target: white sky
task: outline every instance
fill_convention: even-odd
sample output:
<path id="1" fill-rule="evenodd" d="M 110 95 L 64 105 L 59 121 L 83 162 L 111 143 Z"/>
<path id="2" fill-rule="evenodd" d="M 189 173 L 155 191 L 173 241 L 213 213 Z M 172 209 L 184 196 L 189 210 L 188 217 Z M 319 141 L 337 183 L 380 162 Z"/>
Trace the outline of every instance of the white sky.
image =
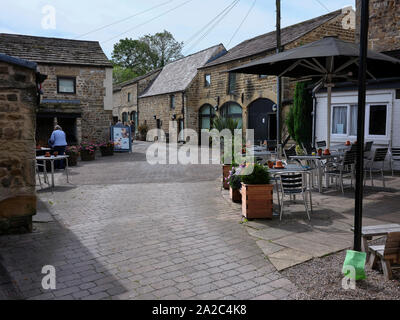
<path id="1" fill-rule="evenodd" d="M 126 37 L 135 39 L 146 34 L 153 34 L 160 31 L 167 30 L 171 32 L 178 41 L 187 41 L 234 0 L 193 0 L 174 10 L 158 18 L 155 17 L 189 0 L 115 0 L 111 1 L 103 0 L 92 1 L 74 0 L 2 0 L 0 15 L 0 32 L 53 37 L 74 38 L 93 30 L 128 17 L 145 10 L 164 3 L 166 4 L 150 11 L 86 36 L 80 39 L 100 41 L 104 51 L 110 58 L 114 43 L 121 39 Z M 275 0 L 257 0 L 253 9 L 239 31 L 228 46 L 230 39 L 252 5 L 255 0 L 241 0 L 213 30 L 193 48 L 192 46 L 196 41 L 191 42 L 184 48 L 183 53 L 187 54 L 198 51 L 222 42 L 228 49 L 246 39 L 275 30 Z M 319 16 L 327 13 L 350 5 L 355 7 L 355 0 L 282 0 L 282 27 L 286 26 Z M 43 17 L 42 10 L 45 5 L 52 5 L 56 11 L 56 29 L 42 29 L 42 22 Z M 142 26 L 135 27 L 143 23 L 147 23 Z"/>

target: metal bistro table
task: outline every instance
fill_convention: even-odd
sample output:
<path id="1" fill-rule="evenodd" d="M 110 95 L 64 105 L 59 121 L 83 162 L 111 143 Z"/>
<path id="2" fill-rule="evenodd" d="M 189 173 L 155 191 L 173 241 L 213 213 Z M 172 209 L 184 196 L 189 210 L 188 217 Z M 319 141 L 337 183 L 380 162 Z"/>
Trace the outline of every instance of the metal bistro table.
<path id="1" fill-rule="evenodd" d="M 249 154 L 255 157 L 266 158 L 267 161 L 273 157 L 275 157 L 276 160 L 277 154 L 278 153 L 274 151 L 270 151 L 265 147 L 255 146 L 252 148 L 248 148 L 247 150 L 248 154 Z"/>
<path id="2" fill-rule="evenodd" d="M 55 187 L 54 178 L 54 161 L 58 160 L 62 160 L 65 159 L 66 161 L 66 168 L 65 168 L 67 179 L 67 183 L 69 183 L 68 168 L 68 160 L 69 156 L 65 155 L 61 155 L 63 156 L 56 156 L 58 157 L 53 156 L 49 157 L 42 156 L 38 156 L 36 157 L 36 161 L 50 161 L 51 167 L 51 187 L 53 188 Z M 47 166 L 43 167 L 46 168 L 46 167 Z"/>
<path id="3" fill-rule="evenodd" d="M 306 160 L 313 161 L 316 165 L 317 170 L 318 174 L 318 189 L 321 194 L 322 192 L 322 187 L 323 167 L 322 163 L 324 160 L 328 160 L 343 156 L 344 152 L 331 152 L 331 154 L 329 155 L 302 155 L 290 156 L 291 159 L 296 160 Z M 326 186 L 330 185 L 329 184 L 327 176 Z"/>

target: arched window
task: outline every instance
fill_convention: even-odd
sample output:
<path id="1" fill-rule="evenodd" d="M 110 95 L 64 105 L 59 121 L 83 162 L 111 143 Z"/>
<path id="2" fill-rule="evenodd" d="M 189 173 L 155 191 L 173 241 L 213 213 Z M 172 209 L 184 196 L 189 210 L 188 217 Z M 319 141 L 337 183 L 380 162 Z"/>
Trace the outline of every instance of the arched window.
<path id="1" fill-rule="evenodd" d="M 221 107 L 220 111 L 221 117 L 226 118 L 231 118 L 239 121 L 239 126 L 242 127 L 242 107 L 238 104 L 234 102 L 227 102 Z"/>
<path id="2" fill-rule="evenodd" d="M 200 129 L 211 129 L 212 125 L 213 119 L 215 116 L 215 111 L 213 107 L 209 104 L 206 104 L 202 106 L 199 111 Z"/>

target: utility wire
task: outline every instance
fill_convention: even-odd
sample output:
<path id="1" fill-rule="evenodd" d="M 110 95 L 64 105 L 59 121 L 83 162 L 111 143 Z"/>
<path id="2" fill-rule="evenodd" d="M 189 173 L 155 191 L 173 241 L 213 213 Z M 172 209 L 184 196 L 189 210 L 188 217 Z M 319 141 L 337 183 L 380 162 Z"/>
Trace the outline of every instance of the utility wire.
<path id="1" fill-rule="evenodd" d="M 253 9 L 257 1 L 258 0 L 254 0 L 252 4 L 244 18 L 241 22 L 237 29 L 235 31 L 228 43 L 227 45 L 227 49 L 228 48 L 230 44 L 236 35 L 239 31 L 246 20 Z"/>
<path id="2" fill-rule="evenodd" d="M 201 38 L 196 41 L 186 52 L 189 52 L 194 48 L 215 28 L 229 13 L 240 1 L 241 0 L 237 0 L 220 18 L 215 21 L 201 37 Z"/>
<path id="3" fill-rule="evenodd" d="M 142 11 L 130 16 L 114 22 L 103 26 L 80 35 L 75 38 L 76 39 L 78 39 L 107 28 L 114 25 L 121 23 L 128 20 L 132 18 L 143 14 L 155 9 L 163 6 L 170 3 L 176 1 L 174 0 L 170 0 L 157 5 L 152 7 L 143 11 Z"/>
<path id="4" fill-rule="evenodd" d="M 327 7 L 327 6 L 323 4 L 320 0 L 314 0 L 317 2 L 325 9 L 328 11 L 326 12 L 330 12 L 330 11 Z"/>
<path id="5" fill-rule="evenodd" d="M 110 41 L 121 36 L 134 30 L 155 20 L 167 14 L 172 11 L 177 9 L 183 6 L 188 3 L 194 1 L 192 0 L 188 0 L 184 2 L 162 13 L 155 17 L 144 22 L 133 27 L 128 30 L 117 35 L 104 41 L 100 41 L 103 43 L 109 42 Z"/>
<path id="6" fill-rule="evenodd" d="M 210 24 L 214 21 L 219 17 L 227 10 L 236 2 L 239 0 L 234 0 L 217 15 L 214 17 L 209 21 L 199 30 L 184 42 L 183 47 L 185 47 L 191 42 L 199 35 L 210 26 Z"/>

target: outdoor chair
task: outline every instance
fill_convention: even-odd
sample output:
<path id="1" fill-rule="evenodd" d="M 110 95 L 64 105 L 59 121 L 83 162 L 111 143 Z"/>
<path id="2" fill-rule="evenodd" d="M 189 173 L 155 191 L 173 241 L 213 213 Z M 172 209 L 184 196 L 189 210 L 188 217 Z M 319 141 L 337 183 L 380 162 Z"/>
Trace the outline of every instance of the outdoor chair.
<path id="1" fill-rule="evenodd" d="M 400 232 L 393 232 L 388 234 L 385 245 L 368 246 L 369 252 L 371 253 L 369 261 L 369 266 L 373 269 L 377 269 L 378 261 L 380 260 L 385 279 L 390 281 L 392 278 L 392 269 L 396 268 L 400 268 Z"/>
<path id="2" fill-rule="evenodd" d="M 297 155 L 296 150 L 296 146 L 294 145 L 288 149 L 284 149 L 284 155 L 285 157 L 287 162 L 290 163 L 288 162 L 293 162 L 290 157 L 292 156 L 296 156 Z"/>
<path id="3" fill-rule="evenodd" d="M 365 171 L 365 177 L 364 184 L 365 186 L 367 173 L 369 172 L 371 181 L 371 185 L 374 186 L 373 175 L 373 173 L 378 172 L 380 172 L 382 177 L 383 187 L 385 187 L 384 168 L 384 166 L 385 162 L 384 162 L 388 152 L 388 148 L 377 148 L 374 153 L 374 154 L 373 158 L 372 158 L 366 162 Z M 375 165 L 376 163 L 380 163 L 382 165 L 378 168 L 376 168 Z"/>
<path id="4" fill-rule="evenodd" d="M 280 183 L 280 193 L 279 191 L 278 196 L 280 207 L 280 220 L 282 220 L 284 209 L 284 200 L 285 196 L 289 196 L 290 200 L 295 199 L 296 195 L 302 194 L 302 196 L 308 219 L 311 220 L 310 215 L 310 210 L 312 214 L 312 199 L 311 190 L 307 186 L 306 178 L 305 177 L 305 173 L 299 172 L 300 173 L 284 174 L 278 174 L 277 177 L 279 177 Z M 306 193 L 308 193 L 310 202 L 310 209 L 307 203 Z M 281 197 L 279 200 L 279 195 Z"/>
<path id="5" fill-rule="evenodd" d="M 312 154 L 313 150 L 314 152 L 315 150 L 310 143 L 302 143 L 302 147 L 305 153 L 308 155 Z"/>
<path id="6" fill-rule="evenodd" d="M 365 143 L 364 152 L 364 158 L 365 160 L 369 160 L 371 157 L 371 153 L 372 149 L 373 141 L 370 141 Z"/>
<path id="7" fill-rule="evenodd" d="M 390 156 L 391 160 L 390 162 L 391 164 L 392 176 L 394 176 L 394 165 L 396 162 L 400 163 L 400 147 L 394 148 L 392 147 L 390 150 Z"/>
<path id="8" fill-rule="evenodd" d="M 316 142 L 317 148 L 326 148 L 327 144 L 326 145 L 326 141 L 318 141 Z"/>
<path id="9" fill-rule="evenodd" d="M 344 186 L 343 179 L 349 177 L 350 177 L 351 181 L 351 187 L 353 186 L 354 168 L 356 157 L 356 153 L 351 151 L 346 151 L 343 158 L 337 162 L 333 163 L 329 162 L 325 168 L 325 174 L 329 177 L 336 178 L 336 187 L 340 181 L 341 190 L 344 195 Z"/>

